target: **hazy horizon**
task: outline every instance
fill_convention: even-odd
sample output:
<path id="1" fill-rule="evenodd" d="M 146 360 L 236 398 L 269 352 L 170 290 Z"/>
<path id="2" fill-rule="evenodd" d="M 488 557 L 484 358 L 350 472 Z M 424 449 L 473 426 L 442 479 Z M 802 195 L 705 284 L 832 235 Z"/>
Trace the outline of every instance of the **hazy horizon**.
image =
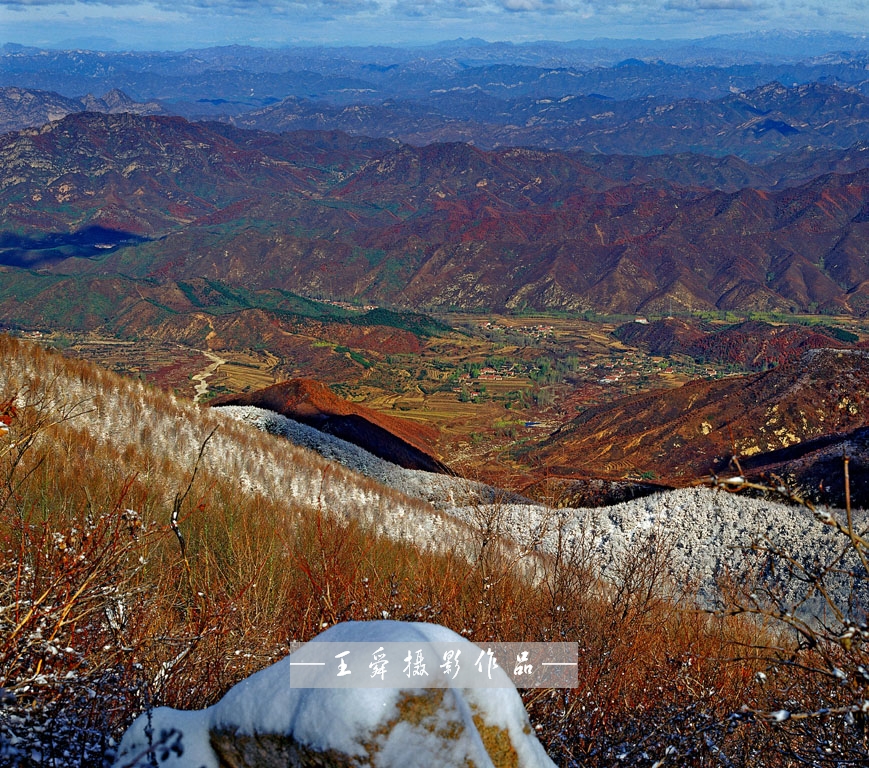
<path id="1" fill-rule="evenodd" d="M 481 38 L 491 42 L 588 41 L 596 39 L 689 40 L 717 35 L 767 31 L 804 31 L 861 34 L 869 28 L 869 1 L 809 0 L 797 7 L 785 0 L 627 0 L 613 5 L 595 0 L 373 0 L 268 0 L 188 0 L 141 2 L 134 0 L 0 0 L 0 18 L 5 40 L 24 45 L 51 48 L 90 48 L 96 50 L 166 50 L 238 44 L 268 47 L 292 45 L 359 46 L 374 45 L 406 46 L 425 45 L 461 38 Z"/>

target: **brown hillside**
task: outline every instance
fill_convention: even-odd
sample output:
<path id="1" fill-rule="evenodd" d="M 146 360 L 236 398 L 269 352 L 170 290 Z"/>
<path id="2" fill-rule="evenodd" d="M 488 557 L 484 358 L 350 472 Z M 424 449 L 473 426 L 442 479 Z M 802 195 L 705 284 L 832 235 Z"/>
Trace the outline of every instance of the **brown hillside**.
<path id="1" fill-rule="evenodd" d="M 690 356 L 699 361 L 712 361 L 738 365 L 744 369 L 759 371 L 795 359 L 809 349 L 822 348 L 850 348 L 849 343 L 832 338 L 821 330 L 797 325 L 776 326 L 765 322 L 749 321 L 704 332 L 697 323 L 680 319 L 667 318 L 644 325 L 636 322 L 626 323 L 615 330 L 614 335 L 624 343 L 641 348 L 653 355 L 681 354 Z"/>
<path id="2" fill-rule="evenodd" d="M 447 467 L 435 457 L 433 448 L 437 435 L 434 428 L 377 412 L 364 406 L 344 400 L 333 393 L 323 384 L 309 379 L 292 379 L 251 393 L 227 395 L 215 399 L 211 405 L 250 405 L 271 410 L 357 445 L 386 460 L 407 468 L 436 472 L 448 472 Z"/>
<path id="3" fill-rule="evenodd" d="M 767 372 L 719 380 L 694 381 L 679 388 L 630 397 L 606 405 L 591 407 L 558 431 L 539 450 L 540 462 L 563 473 L 615 478 L 644 475 L 682 486 L 726 466 L 733 453 L 749 457 L 783 448 L 826 435 L 849 432 L 866 425 L 869 408 L 869 352 L 821 349 L 808 351 L 798 359 Z"/>
<path id="4" fill-rule="evenodd" d="M 768 478 L 773 475 L 783 479 L 792 487 L 812 500 L 844 509 L 847 497 L 854 507 L 869 509 L 869 428 L 863 427 L 847 433 L 827 435 L 773 451 L 752 456 L 741 461 L 740 467 L 748 478 L 754 480 Z M 848 496 L 845 491 L 843 455 L 849 459 L 849 473 Z"/>

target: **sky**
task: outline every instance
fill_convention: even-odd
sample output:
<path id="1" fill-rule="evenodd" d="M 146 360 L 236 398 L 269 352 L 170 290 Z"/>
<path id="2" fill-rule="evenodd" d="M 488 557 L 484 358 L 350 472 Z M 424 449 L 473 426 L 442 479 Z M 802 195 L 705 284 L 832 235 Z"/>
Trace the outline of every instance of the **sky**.
<path id="1" fill-rule="evenodd" d="M 697 38 L 715 34 L 767 30 L 811 30 L 869 32 L 869 0 L 147 0 L 0 0 L 0 41 L 47 47 L 75 47 L 162 50 L 230 44 L 275 45 L 319 45 L 424 44 L 464 37 L 477 37 L 492 41 L 573 40 L 601 37 L 657 39 Z"/>

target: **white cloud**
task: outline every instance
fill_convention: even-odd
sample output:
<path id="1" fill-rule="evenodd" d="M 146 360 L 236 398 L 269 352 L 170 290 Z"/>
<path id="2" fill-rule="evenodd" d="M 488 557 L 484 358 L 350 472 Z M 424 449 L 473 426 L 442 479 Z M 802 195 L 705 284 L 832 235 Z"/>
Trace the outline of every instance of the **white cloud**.
<path id="1" fill-rule="evenodd" d="M 144 3 L 139 0 L 0 0 L 0 5 L 13 9 L 54 6 L 58 7 L 85 6 L 110 8 L 125 6 L 144 6 L 149 4 L 156 7 L 172 10 L 193 12 L 202 11 L 224 14 L 253 15 L 275 13 L 292 14 L 302 18 L 333 18 L 337 16 L 347 16 L 380 9 L 379 3 L 374 0 L 151 0 L 151 3 Z"/>
<path id="2" fill-rule="evenodd" d="M 664 7 L 672 10 L 689 11 L 756 11 L 762 6 L 753 0 L 668 0 Z"/>
<path id="3" fill-rule="evenodd" d="M 207 45 L 227 42 L 349 44 L 431 42 L 459 37 L 478 37 L 490 40 L 588 39 L 594 37 L 692 38 L 713 34 L 764 29 L 830 29 L 851 30 L 867 26 L 867 0 L 0 0 L 0 24 L 10 40 L 42 45 L 73 36 L 92 35 L 95 29 L 120 41 L 155 41 L 150 45 Z"/>
<path id="4" fill-rule="evenodd" d="M 548 14 L 558 14 L 580 10 L 584 5 L 584 3 L 579 3 L 572 0 L 497 0 L 498 6 L 503 9 L 512 12 L 536 12 Z"/>
<path id="5" fill-rule="evenodd" d="M 485 0 L 397 0 L 388 9 L 384 9 L 385 14 L 391 13 L 395 15 L 437 20 L 447 18 L 468 18 L 479 12 L 491 13 L 492 9 Z"/>
<path id="6" fill-rule="evenodd" d="M 505 0 L 501 3 L 504 9 L 512 11 L 532 11 L 539 10 L 542 4 L 536 0 Z"/>

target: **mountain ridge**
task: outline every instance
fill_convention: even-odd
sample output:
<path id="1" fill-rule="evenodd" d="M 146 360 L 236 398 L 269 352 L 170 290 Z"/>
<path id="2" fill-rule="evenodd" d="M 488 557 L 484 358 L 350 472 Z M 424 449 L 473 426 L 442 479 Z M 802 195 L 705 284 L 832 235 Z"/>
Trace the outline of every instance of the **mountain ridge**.
<path id="1" fill-rule="evenodd" d="M 869 110 L 869 98 L 853 88 L 839 88 L 830 84 L 808 83 L 789 87 L 775 81 L 707 101 L 697 98 L 669 99 L 645 96 L 616 101 L 586 94 L 503 99 L 447 93 L 418 101 L 392 99 L 373 104 L 333 105 L 292 96 L 274 105 L 229 118 L 236 126 L 277 131 L 334 127 L 356 134 L 391 137 L 413 145 L 452 141 L 470 142 L 484 149 L 518 146 L 602 154 L 650 155 L 691 153 L 722 157 L 732 154 L 751 162 L 770 162 L 780 155 L 806 148 L 842 149 L 869 138 L 866 127 Z"/>
<path id="2" fill-rule="evenodd" d="M 323 384 L 310 379 L 293 379 L 250 393 L 218 396 L 209 402 L 213 406 L 253 406 L 275 412 L 357 445 L 378 457 L 404 468 L 450 474 L 449 468 L 435 456 L 433 445 L 437 436 L 433 427 L 384 414 L 336 396 Z"/>
<path id="3" fill-rule="evenodd" d="M 144 115 L 165 115 L 166 111 L 159 103 L 152 101 L 145 103 L 135 101 L 120 89 L 111 89 L 98 98 L 90 94 L 75 98 L 64 97 L 57 93 L 13 86 L 0 87 L 0 134 L 39 126 L 62 118 L 69 114 L 88 111 L 101 112 L 110 114 L 129 113 Z"/>
<path id="4" fill-rule="evenodd" d="M 250 134 L 212 124 L 194 124 L 179 118 L 83 113 L 46 126 L 0 137 L 0 209 L 7 227 L 6 238 L 26 238 L 0 253 L 0 260 L 39 266 L 40 236 L 63 236 L 95 225 L 147 239 L 106 248 L 98 257 L 66 258 L 43 265 L 54 274 L 122 275 L 134 278 L 186 280 L 205 276 L 265 290 L 278 283 L 301 295 L 406 308 L 523 309 L 665 314 L 672 308 L 683 311 L 720 310 L 864 314 L 869 311 L 868 169 L 846 174 L 827 173 L 799 186 L 773 191 L 750 189 L 728 192 L 649 181 L 633 184 L 609 178 L 577 157 L 542 150 L 510 149 L 488 152 L 459 142 L 415 147 L 388 140 L 349 138 L 340 133 Z"/>

